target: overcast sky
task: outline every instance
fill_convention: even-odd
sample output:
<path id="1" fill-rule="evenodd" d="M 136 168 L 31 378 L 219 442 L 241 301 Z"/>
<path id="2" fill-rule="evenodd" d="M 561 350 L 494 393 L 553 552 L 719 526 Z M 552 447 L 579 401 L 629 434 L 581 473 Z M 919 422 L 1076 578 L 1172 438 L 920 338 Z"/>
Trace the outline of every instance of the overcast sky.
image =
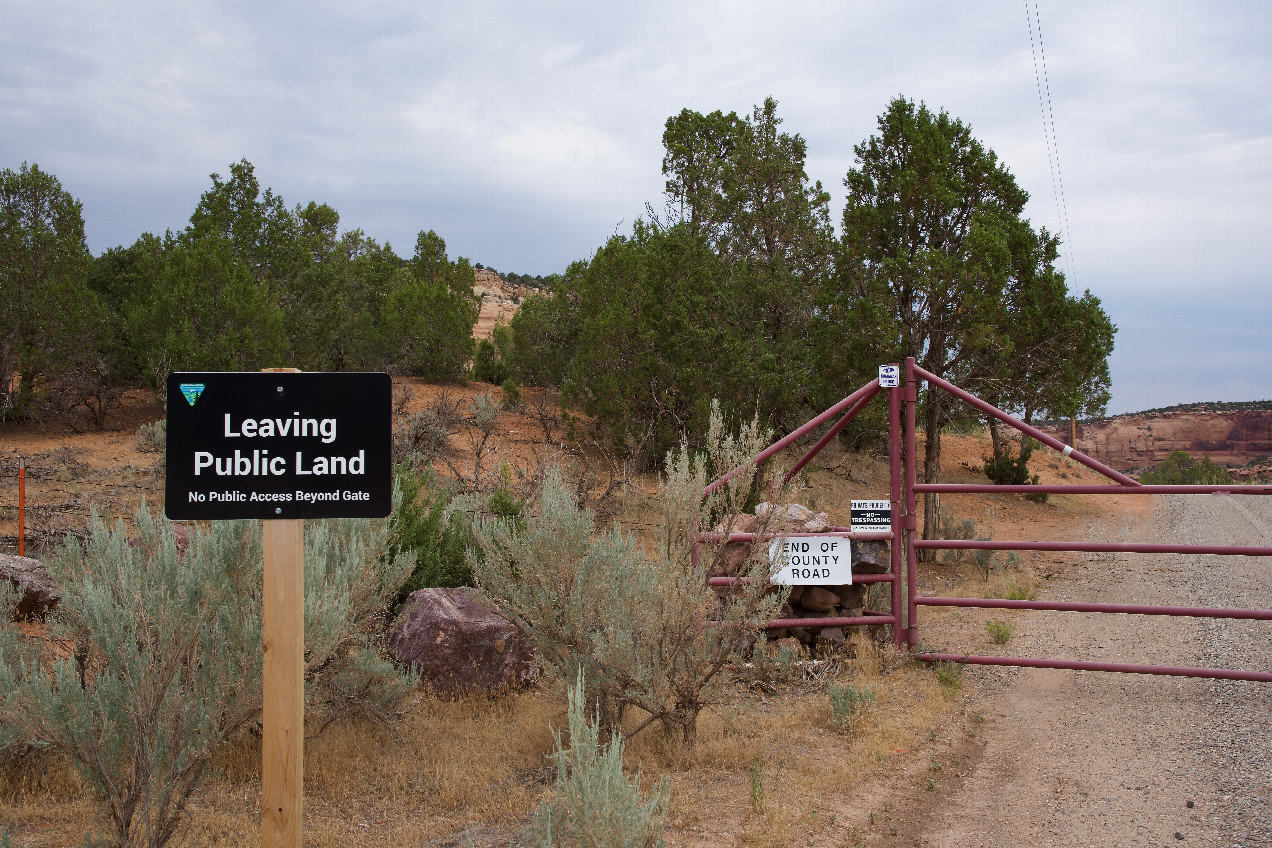
<path id="1" fill-rule="evenodd" d="M 1096 293 L 1118 327 L 1111 413 L 1196 401 L 1272 399 L 1272 300 L 1267 283 L 1272 245 L 1272 8 L 1256 3 L 1062 3 L 1036 2 L 786 3 L 727 2 L 559 3 L 221 2 L 0 2 L 0 168 L 36 162 L 82 202 L 91 251 L 132 243 L 142 232 L 182 228 L 214 173 L 245 157 L 287 203 L 327 202 L 340 211 L 342 229 L 358 228 L 409 256 L 419 229 L 435 229 L 451 252 L 504 271 L 548 274 L 592 253 L 613 233 L 626 233 L 647 204 L 661 205 L 661 134 L 665 120 L 682 109 L 746 113 L 767 96 L 777 98 L 785 129 L 808 140 L 809 173 L 830 191 L 836 224 L 843 204 L 842 178 L 889 100 L 899 94 L 951 113 L 1000 156 L 1031 196 L 1027 216 L 1065 238 L 1061 262 L 1072 290 Z M 1044 112 L 1054 123 L 1055 156 L 1049 158 Z M 1039 97 L 1039 21 L 1046 74 Z"/>

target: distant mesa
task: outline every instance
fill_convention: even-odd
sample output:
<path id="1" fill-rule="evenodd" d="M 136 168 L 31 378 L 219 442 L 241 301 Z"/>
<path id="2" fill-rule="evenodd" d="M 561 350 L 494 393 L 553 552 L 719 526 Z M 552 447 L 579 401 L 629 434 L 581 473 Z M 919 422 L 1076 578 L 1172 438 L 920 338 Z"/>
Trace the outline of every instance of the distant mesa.
<path id="1" fill-rule="evenodd" d="M 1272 400 L 1240 403 L 1200 403 L 1124 415 L 1096 421 L 1079 422 L 1077 426 L 1077 449 L 1120 471 L 1146 470 L 1164 459 L 1173 451 L 1185 451 L 1197 458 L 1208 455 L 1213 462 L 1230 467 L 1236 478 L 1267 473 L 1267 468 L 1241 468 L 1261 460 L 1272 463 Z M 1067 443 L 1069 436 L 1067 422 L 1057 422 L 1044 430 Z"/>

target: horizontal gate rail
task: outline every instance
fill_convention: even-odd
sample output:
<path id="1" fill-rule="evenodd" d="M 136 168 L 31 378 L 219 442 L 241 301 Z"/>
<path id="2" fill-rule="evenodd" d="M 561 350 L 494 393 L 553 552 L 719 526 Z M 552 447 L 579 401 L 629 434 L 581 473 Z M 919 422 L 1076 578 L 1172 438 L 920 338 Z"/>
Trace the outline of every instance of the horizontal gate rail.
<path id="1" fill-rule="evenodd" d="M 914 488 L 916 493 L 1044 494 L 1137 494 L 1141 495 L 1160 494 L 1272 495 L 1272 486 L 1256 485 L 1154 485 L 1127 486 L 1108 484 L 1039 484 L 1019 485 L 932 483 L 915 483 Z"/>
<path id="2" fill-rule="evenodd" d="M 829 535 L 833 535 L 855 541 L 891 541 L 895 534 L 891 531 L 854 531 L 841 527 L 829 527 L 824 531 L 818 532 L 804 531 L 784 533 L 778 532 L 771 532 L 759 534 L 746 532 L 735 532 L 727 534 L 727 540 L 731 542 L 748 542 L 789 538 L 813 537 Z M 720 541 L 726 539 L 726 533 L 709 531 L 698 533 L 698 539 L 705 541 Z"/>
<path id="3" fill-rule="evenodd" d="M 963 664 L 1003 666 L 1161 675 L 1213 679 L 1265 682 L 1272 682 L 1272 673 L 1252 671 L 1147 665 L 1124 663 L 982 656 L 924 652 L 916 657 L 923 662 L 953 662 Z"/>
<path id="4" fill-rule="evenodd" d="M 861 616 L 847 617 L 806 618 L 795 618 L 775 619 L 763 626 L 767 629 L 794 628 L 803 627 L 836 627 L 892 624 L 895 620 L 894 616 L 887 614 L 879 614 L 865 615 Z"/>
<path id="5" fill-rule="evenodd" d="M 1208 545 L 1172 545 L 1152 543 L 1047 542 L 1002 540 L 914 540 L 915 549 L 977 550 L 1008 550 L 1137 553 L 1215 555 L 1272 556 L 1272 547 Z"/>
<path id="6" fill-rule="evenodd" d="M 974 608 L 1017 609 L 1044 611 L 1061 611 L 1150 615 L 1159 615 L 1272 621 L 1272 610 L 1256 610 L 1153 605 L 1094 603 L 1086 602 L 1061 602 L 921 596 L 916 599 L 917 605 Z"/>
<path id="7" fill-rule="evenodd" d="M 892 582 L 896 579 L 894 575 L 887 573 L 881 574 L 861 574 L 853 576 L 852 584 L 867 584 Z M 708 580 L 708 585 L 715 586 L 728 586 L 740 582 L 744 585 L 749 585 L 752 579 L 729 576 L 710 576 Z"/>
<path id="8" fill-rule="evenodd" d="M 1203 618 L 1272 621 L 1272 610 L 1219 609 L 1181 606 L 963 598 L 918 597 L 916 550 L 965 550 L 1052 551 L 1243 556 L 1272 556 L 1272 547 L 1221 545 L 1186 545 L 1097 542 L 1057 542 L 990 540 L 916 540 L 916 494 L 1055 494 L 1272 495 L 1272 485 L 1146 485 L 1078 451 L 1058 439 L 1018 419 L 917 365 L 913 357 L 906 358 L 905 438 L 906 522 L 905 545 L 908 596 L 906 638 L 912 646 L 917 644 L 917 607 L 931 606 L 1183 616 Z M 939 388 L 990 416 L 1112 480 L 1112 485 L 998 485 L 918 482 L 915 464 L 915 409 L 919 379 L 928 382 L 929 391 Z M 1272 682 L 1272 672 L 1143 665 L 1137 664 L 962 655 L 924 651 L 917 658 L 927 662 L 945 661 L 971 664 L 1183 676 L 1200 678 Z"/>

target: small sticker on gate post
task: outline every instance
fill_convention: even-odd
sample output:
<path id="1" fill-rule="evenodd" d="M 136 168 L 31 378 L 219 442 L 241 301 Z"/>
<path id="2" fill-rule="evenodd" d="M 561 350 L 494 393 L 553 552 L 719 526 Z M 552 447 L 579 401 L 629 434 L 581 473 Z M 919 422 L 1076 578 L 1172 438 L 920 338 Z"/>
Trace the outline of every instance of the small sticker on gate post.
<path id="1" fill-rule="evenodd" d="M 852 532 L 871 531 L 877 531 L 887 532 L 891 530 L 891 502 L 887 500 L 850 500 L 850 528 Z"/>
<path id="2" fill-rule="evenodd" d="M 882 388 L 896 388 L 900 386 L 900 369 L 898 365 L 890 364 L 879 366 L 879 370 L 878 385 Z"/>

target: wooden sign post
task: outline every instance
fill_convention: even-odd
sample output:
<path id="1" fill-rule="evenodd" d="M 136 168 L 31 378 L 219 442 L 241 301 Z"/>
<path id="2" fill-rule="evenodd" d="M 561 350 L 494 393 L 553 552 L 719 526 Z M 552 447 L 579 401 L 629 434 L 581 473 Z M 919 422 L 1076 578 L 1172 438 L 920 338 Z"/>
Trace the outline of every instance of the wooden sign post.
<path id="1" fill-rule="evenodd" d="M 304 608 L 303 519 L 268 519 L 263 522 L 263 652 L 262 822 L 262 848 L 300 848 L 303 792 L 304 697 Z"/>
<path id="2" fill-rule="evenodd" d="M 263 524 L 263 678 L 261 834 L 262 848 L 300 848 L 302 841 L 304 716 L 304 562 L 303 519 L 265 519 Z M 295 373 L 299 369 L 262 369 L 267 373 Z"/>
<path id="3" fill-rule="evenodd" d="M 313 374 L 290 369 L 267 369 L 262 373 L 181 373 L 169 375 L 164 511 L 171 520 L 263 520 L 263 706 L 261 838 L 262 848 L 300 848 L 302 839 L 304 710 L 304 518 L 383 518 L 392 511 L 391 380 L 387 374 Z"/>

